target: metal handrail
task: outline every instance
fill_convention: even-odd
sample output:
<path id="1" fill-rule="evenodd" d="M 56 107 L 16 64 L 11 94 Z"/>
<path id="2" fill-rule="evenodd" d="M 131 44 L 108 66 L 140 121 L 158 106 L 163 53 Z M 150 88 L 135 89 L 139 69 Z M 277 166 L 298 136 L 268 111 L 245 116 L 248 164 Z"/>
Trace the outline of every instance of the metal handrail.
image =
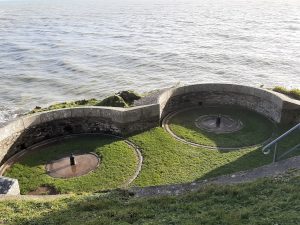
<path id="1" fill-rule="evenodd" d="M 274 140 L 262 148 L 262 152 L 265 154 L 269 154 L 271 151 L 271 146 L 275 145 L 274 147 L 274 151 L 273 162 L 275 162 L 277 158 L 277 143 L 284 138 L 290 134 L 290 133 L 299 128 L 300 130 L 300 123 L 299 123 L 287 131 L 283 134 L 278 137 Z M 297 148 L 293 148 L 293 150 L 295 149 Z M 281 158 L 280 156 L 279 158 Z"/>

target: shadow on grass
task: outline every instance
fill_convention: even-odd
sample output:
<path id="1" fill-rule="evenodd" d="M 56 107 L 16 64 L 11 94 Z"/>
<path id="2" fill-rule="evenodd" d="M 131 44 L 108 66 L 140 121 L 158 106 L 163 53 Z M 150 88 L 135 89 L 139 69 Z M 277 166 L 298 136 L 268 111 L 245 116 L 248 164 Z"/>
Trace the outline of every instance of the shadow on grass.
<path id="1" fill-rule="evenodd" d="M 7 211 L 13 208 L 17 210 L 12 218 L 7 220 L 12 224 L 37 224 L 41 225 L 62 224 L 95 224 L 99 225 L 142 224 L 155 224 L 159 225 L 172 224 L 180 224 L 184 225 L 197 224 L 215 224 L 233 225 L 244 224 L 257 224 L 266 225 L 278 223 L 279 224 L 296 224 L 299 219 L 299 214 L 296 209 L 299 204 L 299 196 L 298 192 L 300 179 L 298 171 L 294 173 L 276 180 L 266 179 L 255 182 L 230 186 L 218 186 L 218 188 L 214 185 L 203 188 L 196 192 L 175 196 L 163 196 L 135 199 L 131 199 L 131 194 L 125 191 L 115 192 L 105 196 L 95 196 L 75 197 L 48 202 L 10 203 Z"/>
<path id="2" fill-rule="evenodd" d="M 209 172 L 199 179 L 196 180 L 201 180 L 210 178 L 227 174 L 230 174 L 235 172 L 247 170 L 259 167 L 267 164 L 272 163 L 272 155 L 263 155 L 261 148 L 259 148 L 246 154 L 231 162 L 217 168 Z"/>
<path id="3" fill-rule="evenodd" d="M 136 206 L 127 203 L 132 197 L 128 191 L 118 190 L 114 190 L 107 195 L 101 196 L 74 197 L 57 200 L 47 203 L 33 202 L 29 205 L 33 206 L 41 204 L 44 211 L 41 214 L 34 218 L 27 218 L 15 219 L 16 222 L 11 224 L 43 225 L 60 224 L 93 224 L 97 225 L 120 224 L 132 224 L 138 221 L 142 217 L 149 219 L 155 219 L 155 213 L 152 208 L 148 213 L 146 210 L 146 206 L 141 203 Z M 63 206 L 52 210 L 51 206 L 56 204 Z M 48 206 L 49 210 L 45 210 Z M 155 205 L 153 204 L 151 208 Z"/>
<path id="4" fill-rule="evenodd" d="M 247 170 L 256 168 L 273 162 L 274 151 L 273 150 L 267 155 L 262 154 L 262 148 L 259 148 L 253 151 L 252 151 L 247 154 L 242 156 L 236 160 L 220 167 L 204 175 L 200 180 L 214 177 L 226 174 L 234 173 L 234 172 Z M 283 154 L 291 148 L 300 143 L 300 129 L 287 137 L 280 142 L 278 146 L 278 155 Z M 286 155 L 282 160 L 292 157 L 300 155 L 300 149 Z M 287 130 L 291 126 L 285 126 L 280 128 L 280 134 Z M 218 151 L 221 153 L 227 153 L 222 151 Z"/>

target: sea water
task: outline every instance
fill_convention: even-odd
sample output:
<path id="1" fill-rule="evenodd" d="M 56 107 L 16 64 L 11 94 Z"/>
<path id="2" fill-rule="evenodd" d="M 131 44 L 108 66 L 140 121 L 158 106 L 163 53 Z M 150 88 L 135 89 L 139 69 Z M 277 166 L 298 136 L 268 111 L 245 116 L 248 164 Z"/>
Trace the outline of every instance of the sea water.
<path id="1" fill-rule="evenodd" d="M 121 90 L 132 89 L 143 92 L 179 84 L 190 84 L 206 82 L 221 82 L 270 87 L 277 85 L 300 88 L 300 0 L 146 0 L 0 0 L 0 123 L 25 112 L 36 106 L 44 106 L 57 102 L 94 97 L 101 98 Z"/>

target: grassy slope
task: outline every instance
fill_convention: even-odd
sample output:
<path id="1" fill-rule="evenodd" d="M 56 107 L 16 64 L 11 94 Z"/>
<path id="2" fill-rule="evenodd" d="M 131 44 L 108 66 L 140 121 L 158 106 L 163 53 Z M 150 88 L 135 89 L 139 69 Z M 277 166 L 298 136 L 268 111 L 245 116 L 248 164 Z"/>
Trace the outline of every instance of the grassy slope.
<path id="1" fill-rule="evenodd" d="M 133 153 L 121 142 L 106 145 L 102 142 L 98 140 L 93 142 L 89 141 L 74 143 L 72 141 L 63 144 L 58 148 L 48 149 L 47 154 L 37 154 L 29 157 L 21 164 L 17 164 L 6 176 L 18 178 L 22 189 L 23 194 L 45 183 L 50 184 L 54 184 L 62 193 L 69 192 L 95 191 L 117 187 L 133 173 L 136 163 Z M 144 161 L 141 171 L 137 179 L 133 182 L 132 186 L 144 186 L 188 182 L 199 179 L 204 179 L 220 175 L 227 174 L 264 165 L 272 161 L 272 154 L 266 156 L 262 154 L 261 149 L 247 149 L 235 151 L 224 152 L 193 147 L 177 141 L 161 128 L 155 128 L 151 130 L 128 138 L 141 147 Z M 93 149 L 102 155 L 104 159 L 99 169 L 95 174 L 67 180 L 54 179 L 44 174 L 44 164 L 47 158 L 52 157 L 58 152 L 60 152 L 64 149 L 80 149 L 79 146 L 85 146 L 85 149 L 89 151 Z M 294 145 L 299 142 L 300 135 L 300 131 L 292 136 L 280 145 L 278 149 L 286 149 Z M 99 146 L 103 146 L 100 150 L 96 150 Z M 299 151 L 293 154 L 299 154 Z M 121 153 L 118 149 L 122 149 Z"/>
<path id="2" fill-rule="evenodd" d="M 238 225 L 242 224 L 263 225 L 295 225 L 300 224 L 300 194 L 299 190 L 300 182 L 300 175 L 299 171 L 295 171 L 288 176 L 280 177 L 273 179 L 266 179 L 242 185 L 226 186 L 211 186 L 205 187 L 196 192 L 178 196 L 160 197 L 155 197 L 136 199 L 129 197 L 124 194 L 117 193 L 106 196 L 77 196 L 66 199 L 51 201 L 40 200 L 32 201 L 11 201 L 1 202 L 0 207 L 0 222 L 12 224 L 37 224 L 41 225 L 45 224 L 49 225 L 56 224 L 84 224 L 111 225 L 115 224 L 122 225 L 132 224 L 141 225 L 151 224 L 160 225 L 172 224 L 189 225 L 199 224 L 212 225 Z"/>
<path id="3" fill-rule="evenodd" d="M 32 154 L 28 154 L 21 162 L 15 164 L 5 175 L 6 176 L 16 178 L 19 180 L 21 191 L 24 194 L 39 187 L 46 184 L 55 187 L 60 193 L 97 191 L 107 189 L 117 188 L 129 179 L 135 172 L 137 163 L 137 158 L 133 149 L 124 142 L 110 137 L 81 137 L 67 140 L 62 143 L 47 147 L 41 151 L 36 151 Z M 50 161 L 57 159 L 61 157 L 67 156 L 72 152 L 76 154 L 86 152 L 93 152 L 99 155 L 102 159 L 99 167 L 94 171 L 84 176 L 68 179 L 58 179 L 48 176 L 45 172 L 45 164 Z"/>
<path id="4" fill-rule="evenodd" d="M 138 178 L 134 181 L 133 185 L 141 186 L 158 185 L 164 184 L 188 182 L 199 179 L 204 179 L 220 175 L 226 174 L 258 167 L 272 162 L 272 158 L 273 154 L 265 155 L 261 152 L 261 148 L 256 148 L 248 149 L 226 152 L 193 147 L 179 142 L 173 138 L 165 131 L 161 128 L 155 128 L 147 132 L 131 137 L 130 140 L 134 142 L 142 148 L 142 153 L 144 158 L 142 170 Z M 278 145 L 279 152 L 283 152 L 300 142 L 300 132 L 299 130 Z M 300 154 L 299 150 L 287 156 L 288 157 Z M 281 134 L 283 132 L 288 128 L 287 127 L 279 129 Z"/>
<path id="5" fill-rule="evenodd" d="M 278 147 L 278 156 L 279 156 L 284 153 L 289 149 L 299 144 L 300 144 L 300 129 L 297 129 L 288 135 L 283 141 L 279 142 Z M 300 148 L 297 148 L 299 149 L 295 151 L 291 153 L 290 153 L 284 157 L 283 158 L 283 159 L 297 155 L 299 155 L 300 153 Z M 280 129 L 279 134 L 283 133 L 291 127 L 288 126 L 278 128 Z"/>
<path id="6" fill-rule="evenodd" d="M 263 155 L 260 149 L 249 149 L 227 152 L 223 152 L 193 147 L 179 142 L 173 138 L 165 131 L 161 128 L 156 128 L 147 132 L 131 137 L 130 139 L 142 148 L 142 152 L 144 159 L 142 170 L 139 176 L 133 184 L 139 186 L 156 185 L 174 183 L 188 182 L 197 179 L 210 177 L 248 169 L 260 166 L 271 162 L 271 155 L 267 156 Z"/>
<path id="7" fill-rule="evenodd" d="M 261 143 L 267 139 L 272 135 L 272 131 L 274 130 L 274 126 L 271 122 L 261 115 L 244 109 L 230 108 L 199 108 L 186 111 L 179 113 L 170 119 L 170 129 L 177 135 L 182 138 L 192 142 L 209 146 L 234 147 L 238 147 L 249 146 Z M 194 122 L 200 115 L 215 114 L 220 114 L 229 115 L 233 118 L 238 118 L 243 122 L 244 126 L 241 130 L 233 133 L 221 134 L 217 134 L 210 132 L 205 132 L 196 127 Z"/>

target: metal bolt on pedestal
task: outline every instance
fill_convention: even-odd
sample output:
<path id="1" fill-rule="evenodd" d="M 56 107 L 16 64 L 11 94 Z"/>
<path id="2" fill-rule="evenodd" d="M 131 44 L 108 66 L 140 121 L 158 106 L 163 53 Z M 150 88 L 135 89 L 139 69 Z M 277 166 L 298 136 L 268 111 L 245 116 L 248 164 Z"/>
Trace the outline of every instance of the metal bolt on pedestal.
<path id="1" fill-rule="evenodd" d="M 221 124 L 221 117 L 219 114 L 218 117 L 216 119 L 216 127 L 219 128 Z"/>
<path id="2" fill-rule="evenodd" d="M 70 160 L 70 165 L 72 166 L 76 165 L 75 156 L 72 154 L 71 153 Z"/>

